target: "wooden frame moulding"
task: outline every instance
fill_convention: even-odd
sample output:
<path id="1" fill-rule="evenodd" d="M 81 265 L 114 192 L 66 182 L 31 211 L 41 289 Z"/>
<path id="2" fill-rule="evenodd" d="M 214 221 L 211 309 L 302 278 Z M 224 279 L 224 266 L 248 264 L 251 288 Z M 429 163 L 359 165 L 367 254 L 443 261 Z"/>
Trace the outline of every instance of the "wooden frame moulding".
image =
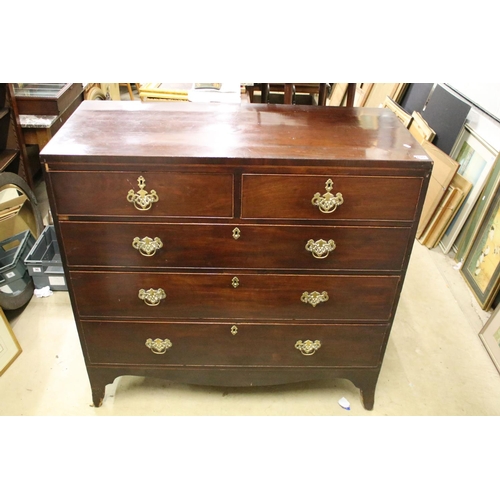
<path id="1" fill-rule="evenodd" d="M 418 241 L 429 249 L 433 248 L 439 240 L 438 236 L 444 232 L 443 226 L 448 224 L 451 220 L 451 216 L 458 199 L 463 197 L 463 193 L 460 190 L 453 186 L 449 186 L 440 204 L 434 213 L 425 230 Z"/>
<path id="2" fill-rule="evenodd" d="M 188 89 L 173 88 L 169 87 L 165 88 L 162 88 L 163 83 L 146 83 L 140 86 L 139 93 L 140 101 L 154 100 L 177 101 L 188 101 Z"/>
<path id="3" fill-rule="evenodd" d="M 412 118 L 401 106 L 390 97 L 386 96 L 383 103 L 383 107 L 391 110 L 406 128 L 408 128 Z"/>
<path id="4" fill-rule="evenodd" d="M 414 111 L 411 116 L 411 120 L 407 128 L 417 141 L 421 144 L 425 141 L 432 142 L 436 134 L 434 130 L 427 123 L 419 112 Z"/>
<path id="5" fill-rule="evenodd" d="M 334 83 L 331 91 L 330 96 L 327 100 L 327 106 L 342 106 L 345 102 L 346 97 L 349 83 Z"/>
<path id="6" fill-rule="evenodd" d="M 0 307 L 0 377 L 21 353 L 22 349 L 2 309 Z"/>
<path id="7" fill-rule="evenodd" d="M 397 103 L 401 98 L 408 85 L 404 83 L 373 83 L 367 92 L 363 107 L 379 107 L 384 106 L 385 99 L 389 97 L 393 102 Z"/>
<path id="8" fill-rule="evenodd" d="M 422 146 L 428 155 L 430 156 L 434 163 L 431 177 L 416 235 L 417 239 L 421 237 L 439 204 L 445 195 L 452 180 L 459 168 L 459 163 L 453 159 L 436 146 L 427 141 L 423 141 Z"/>
<path id="9" fill-rule="evenodd" d="M 354 104 L 355 107 L 364 107 L 370 93 L 374 84 L 372 83 L 357 83 L 356 88 Z"/>
<path id="10" fill-rule="evenodd" d="M 428 239 L 425 245 L 429 248 L 433 248 L 436 247 L 449 225 L 465 200 L 473 185 L 465 179 L 459 174 L 457 173 L 450 184 L 449 189 L 453 190 L 453 195 L 447 208 L 444 213 L 442 213 L 434 229 Z"/>

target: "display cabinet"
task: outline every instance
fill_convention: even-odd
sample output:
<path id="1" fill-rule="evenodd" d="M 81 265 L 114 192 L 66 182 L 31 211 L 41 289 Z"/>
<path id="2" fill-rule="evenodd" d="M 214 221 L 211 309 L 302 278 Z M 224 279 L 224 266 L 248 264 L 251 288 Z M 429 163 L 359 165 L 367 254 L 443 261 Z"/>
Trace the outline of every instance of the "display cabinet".
<path id="1" fill-rule="evenodd" d="M 18 106 L 18 111 L 20 115 L 60 115 L 83 91 L 83 87 L 81 83 L 13 83 L 14 92 Z"/>

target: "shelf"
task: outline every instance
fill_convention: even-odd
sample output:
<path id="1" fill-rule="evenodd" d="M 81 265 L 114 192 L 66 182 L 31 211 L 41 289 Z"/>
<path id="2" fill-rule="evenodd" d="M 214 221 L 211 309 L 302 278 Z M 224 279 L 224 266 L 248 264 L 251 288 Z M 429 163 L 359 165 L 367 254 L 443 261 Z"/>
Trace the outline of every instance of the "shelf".
<path id="1" fill-rule="evenodd" d="M 15 150 L 4 150 L 0 152 L 0 172 L 9 171 L 13 171 L 17 174 L 16 160 L 18 163 L 19 157 L 19 151 Z"/>

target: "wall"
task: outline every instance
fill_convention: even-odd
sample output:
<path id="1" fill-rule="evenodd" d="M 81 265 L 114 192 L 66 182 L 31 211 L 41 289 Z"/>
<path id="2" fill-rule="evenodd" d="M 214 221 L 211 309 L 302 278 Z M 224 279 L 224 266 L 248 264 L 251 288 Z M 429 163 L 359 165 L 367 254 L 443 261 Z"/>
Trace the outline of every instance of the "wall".
<path id="1" fill-rule="evenodd" d="M 468 101 L 472 106 L 471 110 L 467 116 L 466 123 L 496 151 L 500 151 L 500 83 L 451 83 L 442 85 L 455 95 Z"/>
<path id="2" fill-rule="evenodd" d="M 448 83 L 447 85 L 461 94 L 477 106 L 482 108 L 487 112 L 491 114 L 500 121 L 500 83 Z"/>

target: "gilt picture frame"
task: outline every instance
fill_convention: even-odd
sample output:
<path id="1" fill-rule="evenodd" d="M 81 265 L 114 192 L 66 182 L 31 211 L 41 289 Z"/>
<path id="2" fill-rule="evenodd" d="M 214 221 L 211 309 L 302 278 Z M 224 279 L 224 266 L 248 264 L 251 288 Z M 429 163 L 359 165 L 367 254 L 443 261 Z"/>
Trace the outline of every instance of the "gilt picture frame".
<path id="1" fill-rule="evenodd" d="M 4 373 L 17 357 L 21 354 L 22 350 L 2 309 L 0 307 L 0 376 Z"/>
<path id="2" fill-rule="evenodd" d="M 465 260 L 476 237 L 481 223 L 487 210 L 491 204 L 493 197 L 500 187 L 500 154 L 497 156 L 485 187 L 482 192 L 471 214 L 468 218 L 464 226 L 457 239 L 457 250 L 454 259 L 458 262 Z"/>
<path id="3" fill-rule="evenodd" d="M 500 287 L 500 190 L 495 195 L 489 208 L 480 226 L 475 240 L 464 263 L 461 268 L 460 272 L 469 286 L 483 310 L 488 310 L 496 295 Z"/>
<path id="4" fill-rule="evenodd" d="M 441 239 L 439 245 L 443 253 L 447 254 L 453 247 L 456 252 L 458 247 L 454 246 L 457 238 L 473 209 L 484 188 L 498 153 L 470 128 L 466 125 L 464 126 L 450 155 L 454 159 L 459 162 L 460 166 L 457 172 L 467 180 L 472 183 L 472 188 Z"/>

